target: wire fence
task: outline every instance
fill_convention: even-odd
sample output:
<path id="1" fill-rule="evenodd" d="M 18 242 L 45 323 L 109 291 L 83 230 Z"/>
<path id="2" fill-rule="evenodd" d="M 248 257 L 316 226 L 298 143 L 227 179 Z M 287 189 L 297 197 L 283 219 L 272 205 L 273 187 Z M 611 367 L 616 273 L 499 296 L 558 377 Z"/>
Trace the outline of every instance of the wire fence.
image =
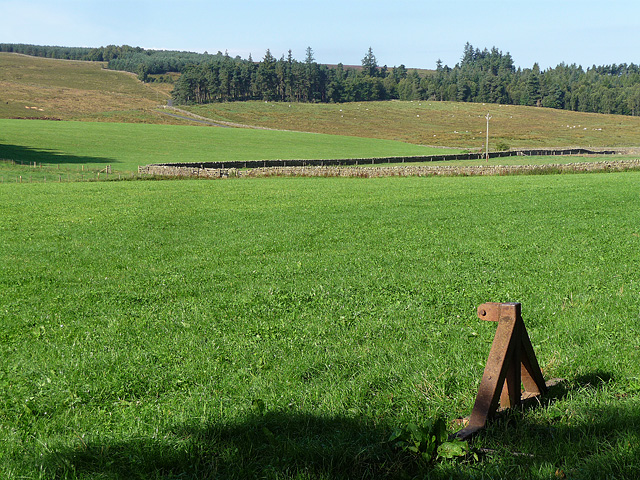
<path id="1" fill-rule="evenodd" d="M 113 172 L 111 165 L 96 167 L 88 167 L 85 165 L 69 165 L 33 163 L 18 162 L 11 160 L 4 160 L 0 159 L 0 183 L 61 183 L 129 180 L 141 177 L 137 172 Z"/>

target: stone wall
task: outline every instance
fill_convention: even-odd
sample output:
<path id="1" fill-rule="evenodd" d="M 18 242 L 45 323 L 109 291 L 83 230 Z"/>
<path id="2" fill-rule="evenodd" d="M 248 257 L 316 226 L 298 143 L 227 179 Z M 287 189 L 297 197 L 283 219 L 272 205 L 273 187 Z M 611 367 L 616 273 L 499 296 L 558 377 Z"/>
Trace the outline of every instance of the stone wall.
<path id="1" fill-rule="evenodd" d="M 461 176 L 572 173 L 611 171 L 640 170 L 640 160 L 614 160 L 602 162 L 589 162 L 562 164 L 494 166 L 454 166 L 434 165 L 373 167 L 353 166 L 277 166 L 242 169 L 232 168 L 202 168 L 195 166 L 148 165 L 139 167 L 139 173 L 158 176 L 207 178 L 290 176 L 315 177 L 361 177 L 365 178 L 395 176 Z"/>
<path id="2" fill-rule="evenodd" d="M 427 163 L 458 160 L 476 160 L 484 158 L 485 154 L 477 153 L 446 154 L 423 156 L 411 156 L 339 159 L 310 159 L 266 160 L 186 163 L 169 163 L 157 164 L 161 166 L 209 169 L 246 169 L 272 167 L 303 167 L 318 166 L 322 167 L 333 166 L 355 166 L 412 163 Z M 530 149 L 514 150 L 502 152 L 489 152 L 489 158 L 503 158 L 515 156 L 558 156 L 591 154 L 604 155 L 612 155 L 620 152 L 614 150 L 596 151 L 578 148 L 570 149 L 540 149 L 534 150 Z"/>

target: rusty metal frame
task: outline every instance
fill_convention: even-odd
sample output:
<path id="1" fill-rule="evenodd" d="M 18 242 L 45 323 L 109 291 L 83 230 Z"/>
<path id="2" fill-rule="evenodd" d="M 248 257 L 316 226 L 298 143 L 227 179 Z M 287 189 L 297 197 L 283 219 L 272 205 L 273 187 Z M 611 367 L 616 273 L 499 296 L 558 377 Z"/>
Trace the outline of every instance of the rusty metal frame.
<path id="1" fill-rule="evenodd" d="M 520 406 L 524 400 L 541 395 L 548 390 L 521 315 L 521 303 L 501 303 L 489 302 L 479 306 L 477 312 L 479 318 L 483 320 L 497 322 L 498 326 L 480 385 L 477 397 L 467 426 L 455 434 L 455 437 L 463 440 L 470 437 L 486 426 L 486 421 L 496 413 L 499 403 L 502 408 L 510 408 Z M 521 392 L 521 383 L 525 390 Z"/>

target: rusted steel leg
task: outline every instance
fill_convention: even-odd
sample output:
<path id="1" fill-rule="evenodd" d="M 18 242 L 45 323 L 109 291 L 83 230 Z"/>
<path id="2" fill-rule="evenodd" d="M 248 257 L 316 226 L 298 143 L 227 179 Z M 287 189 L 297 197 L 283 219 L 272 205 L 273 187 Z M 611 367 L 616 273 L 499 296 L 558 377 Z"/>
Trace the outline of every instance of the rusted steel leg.
<path id="1" fill-rule="evenodd" d="M 507 370 L 505 380 L 500 399 L 500 407 L 504 409 L 519 406 L 521 402 L 521 344 L 519 340 L 522 324 L 522 320 L 516 316 L 512 339 L 514 344 L 512 348 L 512 353 L 504 360 L 507 365 Z"/>
<path id="2" fill-rule="evenodd" d="M 543 394 L 547 392 L 547 387 L 540 368 L 524 323 L 522 321 L 522 335 L 521 333 L 523 355 L 522 356 L 522 381 L 524 388 L 524 392 L 523 397 L 529 397 Z"/>
<path id="3" fill-rule="evenodd" d="M 498 322 L 498 326 L 469 421 L 466 427 L 453 435 L 458 438 L 465 439 L 470 437 L 485 426 L 487 421 L 497 410 L 499 401 L 502 409 L 521 405 L 523 401 L 540 395 L 546 392 L 550 386 L 559 383 L 560 379 L 545 382 L 537 360 L 527 331 L 521 316 L 521 305 L 517 303 L 498 303 L 490 302 L 478 306 L 478 317 L 484 320 Z M 521 393 L 521 385 L 525 387 Z"/>
<path id="4" fill-rule="evenodd" d="M 546 392 L 547 388 L 521 315 L 521 303 L 494 303 L 484 303 L 478 307 L 478 317 L 484 320 L 498 322 L 498 326 L 468 425 L 454 436 L 463 439 L 468 438 L 485 426 L 487 421 L 497 410 L 499 400 L 501 408 L 519 407 L 524 399 L 534 397 Z M 525 387 L 521 393 L 521 385 Z"/>
<path id="5" fill-rule="evenodd" d="M 487 419 L 496 411 L 503 387 L 506 379 L 508 390 L 514 391 L 517 387 L 517 396 L 507 396 L 507 399 L 519 398 L 519 364 L 511 370 L 511 374 L 507 380 L 512 355 L 518 344 L 518 321 L 520 310 L 520 304 L 485 304 L 478 309 L 479 317 L 490 321 L 498 321 L 498 327 L 486 365 L 468 425 L 455 435 L 459 438 L 467 438 L 485 426 Z M 488 308 L 481 310 L 482 307 Z"/>

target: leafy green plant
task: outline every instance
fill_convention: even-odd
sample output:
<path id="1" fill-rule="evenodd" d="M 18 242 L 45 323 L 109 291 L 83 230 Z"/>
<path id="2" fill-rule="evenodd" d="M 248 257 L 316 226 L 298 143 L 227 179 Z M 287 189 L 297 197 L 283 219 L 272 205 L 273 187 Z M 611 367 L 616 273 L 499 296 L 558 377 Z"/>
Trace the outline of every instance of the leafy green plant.
<path id="1" fill-rule="evenodd" d="M 508 151 L 510 150 L 510 146 L 505 142 L 503 141 L 501 141 L 496 144 L 495 149 L 498 151 Z"/>
<path id="2" fill-rule="evenodd" d="M 265 412 L 266 408 L 266 406 L 264 400 L 260 399 L 253 399 L 252 402 L 251 407 L 254 413 L 259 416 L 263 416 Z"/>
<path id="3" fill-rule="evenodd" d="M 467 442 L 456 439 L 449 441 L 445 422 L 441 417 L 427 422 L 423 427 L 412 423 L 404 427 L 400 427 L 395 429 L 390 436 L 389 441 L 394 447 L 416 455 L 426 462 L 430 462 L 439 458 L 448 459 L 464 456 L 469 452 L 469 447 Z"/>

